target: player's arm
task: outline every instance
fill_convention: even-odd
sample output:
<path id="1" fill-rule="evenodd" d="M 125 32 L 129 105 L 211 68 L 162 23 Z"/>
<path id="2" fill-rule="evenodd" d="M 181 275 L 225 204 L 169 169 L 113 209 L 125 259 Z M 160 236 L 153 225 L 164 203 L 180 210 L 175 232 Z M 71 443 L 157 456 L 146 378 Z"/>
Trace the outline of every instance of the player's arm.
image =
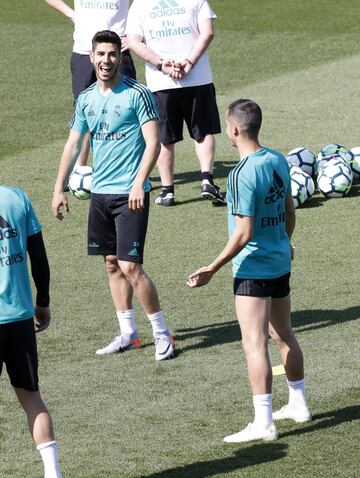
<path id="1" fill-rule="evenodd" d="M 69 137 L 64 147 L 59 166 L 58 173 L 54 189 L 52 204 L 52 209 L 53 213 L 58 219 L 62 220 L 64 217 L 61 211 L 61 207 L 64 207 L 65 212 L 69 212 L 68 202 L 64 193 L 64 187 L 70 172 L 73 167 L 80 152 L 82 143 L 84 137 L 84 133 L 80 133 L 71 129 L 70 131 Z"/>
<path id="2" fill-rule="evenodd" d="M 186 283 L 191 287 L 199 287 L 207 284 L 215 273 L 241 251 L 251 239 L 253 231 L 253 218 L 249 216 L 243 216 L 235 215 L 235 229 L 222 252 L 218 256 L 210 265 L 201 268 L 189 275 Z"/>
<path id="3" fill-rule="evenodd" d="M 149 120 L 142 125 L 141 128 L 145 143 L 145 148 L 137 175 L 136 176 L 129 197 L 129 208 L 133 210 L 141 210 L 144 206 L 144 199 L 145 195 L 143 186 L 145 181 L 149 176 L 155 165 L 160 152 L 160 147 L 159 126 L 157 120 Z"/>
<path id="4" fill-rule="evenodd" d="M 214 19 L 205 19 L 198 24 L 198 27 L 200 35 L 199 35 L 186 59 L 181 62 L 182 67 L 182 71 L 186 74 L 190 72 L 194 67 L 200 58 L 207 50 L 214 37 Z"/>
<path id="5" fill-rule="evenodd" d="M 170 59 L 164 59 L 158 54 L 143 42 L 143 39 L 141 35 L 128 33 L 127 36 L 127 44 L 129 49 L 133 52 L 140 58 L 146 62 L 156 67 L 161 63 L 162 63 L 161 71 L 166 74 L 170 74 L 173 69 L 173 61 Z"/>
<path id="6" fill-rule="evenodd" d="M 37 292 L 35 306 L 36 328 L 36 332 L 39 332 L 47 328 L 49 324 L 51 315 L 50 314 L 49 304 L 50 300 L 49 296 L 50 270 L 45 247 L 41 231 L 33 235 L 27 237 L 27 251 L 29 256 L 31 267 L 31 272 Z"/>
<path id="7" fill-rule="evenodd" d="M 292 197 L 291 194 L 288 194 L 285 199 L 285 211 L 286 215 L 285 224 L 285 229 L 290 240 L 291 256 L 292 260 L 294 256 L 294 249 L 291 242 L 292 235 L 295 228 L 296 221 L 295 210 Z"/>
<path id="8" fill-rule="evenodd" d="M 74 15 L 75 13 L 73 9 L 62 0 L 45 0 L 50 6 L 61 13 L 68 18 L 74 22 Z"/>

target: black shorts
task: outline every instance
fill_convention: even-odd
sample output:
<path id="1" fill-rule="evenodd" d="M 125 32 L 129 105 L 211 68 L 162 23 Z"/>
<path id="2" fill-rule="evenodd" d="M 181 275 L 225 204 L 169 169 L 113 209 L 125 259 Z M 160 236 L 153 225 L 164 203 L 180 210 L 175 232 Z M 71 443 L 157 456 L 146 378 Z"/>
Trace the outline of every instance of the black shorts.
<path id="1" fill-rule="evenodd" d="M 72 77 L 72 85 L 74 105 L 80 93 L 97 80 L 92 62 L 91 61 L 89 55 L 85 55 L 73 52 L 71 56 L 70 66 Z M 122 74 L 130 77 L 136 80 L 136 73 L 135 66 L 129 51 L 128 50 L 123 53 L 121 62 L 119 66 L 119 70 Z"/>
<path id="2" fill-rule="evenodd" d="M 286 297 L 290 292 L 290 272 L 278 278 L 272 279 L 248 279 L 234 278 L 233 289 L 235 295 L 258 297 L 270 297 L 275 299 Z"/>
<path id="3" fill-rule="evenodd" d="M 162 144 L 172 144 L 183 140 L 183 122 L 185 121 L 190 135 L 194 140 L 198 141 L 210 134 L 216 134 L 221 132 L 220 120 L 216 100 L 215 88 L 212 83 L 205 85 L 190 87 L 170 89 L 154 92 L 156 102 L 160 115 L 160 139 Z"/>
<path id="4" fill-rule="evenodd" d="M 128 208 L 128 195 L 104 194 L 99 194 L 93 193 L 91 196 L 88 223 L 88 255 L 115 255 L 119 260 L 143 264 L 143 255 L 148 221 L 149 209 L 149 193 L 145 193 L 145 206 L 142 212 L 134 212 Z"/>
<path id="5" fill-rule="evenodd" d="M 10 380 L 13 387 L 25 389 L 29 391 L 38 391 L 38 362 L 36 341 L 33 318 L 23 320 L 0 325 L 0 376 L 2 369 L 3 363 L 5 363 Z"/>

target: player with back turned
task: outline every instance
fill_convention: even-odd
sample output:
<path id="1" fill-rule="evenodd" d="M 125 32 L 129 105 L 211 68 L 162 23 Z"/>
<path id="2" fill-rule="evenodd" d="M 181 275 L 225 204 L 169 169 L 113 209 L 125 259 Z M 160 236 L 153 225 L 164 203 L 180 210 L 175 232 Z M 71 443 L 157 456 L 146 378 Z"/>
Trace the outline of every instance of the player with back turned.
<path id="1" fill-rule="evenodd" d="M 154 283 L 145 272 L 142 265 L 149 210 L 149 174 L 156 162 L 160 147 L 157 110 L 151 93 L 144 85 L 119 73 L 121 40 L 115 32 L 105 30 L 94 35 L 91 58 L 98 81 L 80 94 L 71 126 L 70 134 L 61 158 L 53 197 L 52 208 L 55 216 L 62 220 L 62 207 L 68 212 L 68 201 L 63 191 L 68 173 L 80 150 L 85 134 L 89 129 L 93 154 L 93 174 L 88 226 L 88 254 L 103 256 L 112 297 L 120 327 L 120 334 L 107 346 L 96 351 L 99 355 L 115 353 L 140 347 L 141 343 L 134 320 L 132 297 L 134 292 L 143 307 L 152 326 L 155 344 L 155 360 L 164 360 L 173 357 L 175 344 L 167 328 Z"/>
<path id="2" fill-rule="evenodd" d="M 305 396 L 303 358 L 302 352 L 292 330 L 290 318 L 290 289 L 289 282 L 293 250 L 290 241 L 295 225 L 295 214 L 291 192 L 289 167 L 285 159 L 280 153 L 261 146 L 258 140 L 258 134 L 261 126 L 262 114 L 260 107 L 252 100 L 238 100 L 230 104 L 226 115 L 227 134 L 239 153 L 240 161 L 229 174 L 227 191 L 229 239 L 224 249 L 211 264 L 198 270 L 190 275 L 187 282 L 190 287 L 199 287 L 208 283 L 212 277 L 223 265 L 232 259 L 234 281 L 235 307 L 248 367 L 248 374 L 253 397 L 255 420 L 239 432 L 224 438 L 224 442 L 243 442 L 261 439 L 266 441 L 277 439 L 277 433 L 273 420 L 288 419 L 303 422 L 311 418 Z M 278 345 L 288 381 L 289 393 L 289 403 L 278 411 L 272 414 L 272 371 L 268 350 L 268 332 Z"/>
<path id="3" fill-rule="evenodd" d="M 35 314 L 37 332 L 47 329 L 50 321 L 49 294 L 50 271 L 41 231 L 41 227 L 28 196 L 19 189 L 0 185 L 0 375 L 4 363 L 18 399 L 26 414 L 30 431 L 44 464 L 45 478 L 61 478 L 57 455 L 57 445 L 55 441 L 52 420 L 39 392 L 38 379 L 38 359 L 33 318 Z M 29 255 L 32 275 L 37 291 L 35 310 L 33 304 L 26 256 Z"/>

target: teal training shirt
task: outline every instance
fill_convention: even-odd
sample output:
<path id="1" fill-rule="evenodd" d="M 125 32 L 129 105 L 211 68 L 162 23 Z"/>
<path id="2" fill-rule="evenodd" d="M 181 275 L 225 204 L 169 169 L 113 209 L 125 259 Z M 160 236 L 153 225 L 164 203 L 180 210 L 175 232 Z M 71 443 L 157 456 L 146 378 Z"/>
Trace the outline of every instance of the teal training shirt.
<path id="1" fill-rule="evenodd" d="M 41 226 L 37 218 L 30 201 L 27 195 L 19 189 L 0 185 L 0 324 L 28 319 L 34 316 L 34 310 L 29 276 L 27 264 L 27 237 L 36 234 L 41 230 Z"/>
<path id="2" fill-rule="evenodd" d="M 96 82 L 80 94 L 70 126 L 72 130 L 83 133 L 90 129 L 90 142 L 93 153 L 93 165 L 92 192 L 102 194 L 129 194 L 140 165 L 145 148 L 145 142 L 141 130 L 141 126 L 151 120 L 159 120 L 159 115 L 152 94 L 144 85 L 125 76 L 115 88 L 108 94 L 104 96 Z M 150 191 L 150 184 L 147 178 L 144 187 L 145 191 Z"/>
<path id="3" fill-rule="evenodd" d="M 280 153 L 266 148 L 262 148 L 242 159 L 229 174 L 227 189 L 228 221 L 229 235 L 231 236 L 235 228 L 235 215 L 253 216 L 253 235 L 251 240 L 237 256 L 232 261 L 234 277 L 248 279 L 268 279 L 280 277 L 291 271 L 290 243 L 285 228 L 285 198 L 291 191 L 289 168 L 286 160 Z"/>

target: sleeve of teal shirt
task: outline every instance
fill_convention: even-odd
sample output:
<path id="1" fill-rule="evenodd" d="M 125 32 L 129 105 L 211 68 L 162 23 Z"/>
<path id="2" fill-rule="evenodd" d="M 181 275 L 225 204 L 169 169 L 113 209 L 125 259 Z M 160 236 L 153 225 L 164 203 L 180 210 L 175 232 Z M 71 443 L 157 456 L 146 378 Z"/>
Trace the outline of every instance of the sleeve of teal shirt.
<path id="1" fill-rule="evenodd" d="M 71 120 L 69 124 L 70 129 L 80 133 L 86 133 L 89 129 L 85 114 L 83 103 L 82 102 L 80 97 L 76 103 L 76 107 L 73 115 Z"/>
<path id="2" fill-rule="evenodd" d="M 23 195 L 25 203 L 26 213 L 27 211 L 26 220 L 27 236 L 31 236 L 41 231 L 42 227 L 38 219 L 31 202 L 27 195 L 23 191 Z"/>
<path id="3" fill-rule="evenodd" d="M 142 86 L 138 90 L 133 90 L 137 93 L 134 99 L 136 113 L 138 117 L 139 123 L 141 125 L 151 120 L 159 120 L 159 114 L 152 93 L 146 87 Z"/>
<path id="4" fill-rule="evenodd" d="M 233 199 L 233 203 L 232 212 L 233 215 L 254 216 L 255 208 L 255 187 L 253 183 L 247 178 L 240 174 L 235 177 L 235 181 L 232 181 L 229 185 Z"/>

